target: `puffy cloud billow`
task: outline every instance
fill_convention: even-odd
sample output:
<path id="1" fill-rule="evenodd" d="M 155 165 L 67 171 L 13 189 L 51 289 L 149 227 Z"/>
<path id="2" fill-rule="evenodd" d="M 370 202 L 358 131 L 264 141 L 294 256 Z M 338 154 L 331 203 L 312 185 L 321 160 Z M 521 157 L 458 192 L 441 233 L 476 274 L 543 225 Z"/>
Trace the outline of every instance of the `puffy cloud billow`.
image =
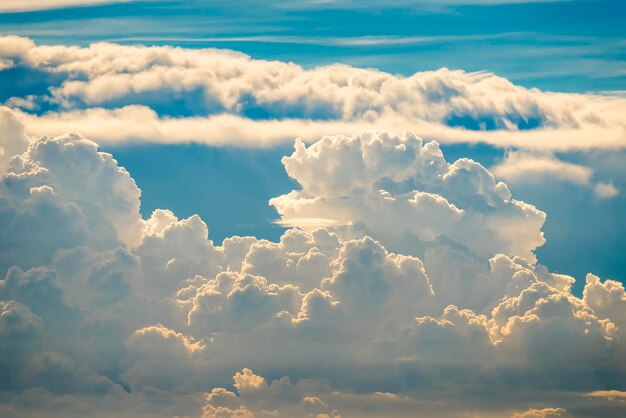
<path id="1" fill-rule="evenodd" d="M 352 229 L 360 229 L 376 237 L 394 249 L 408 251 L 449 239 L 486 258 L 499 252 L 534 260 L 532 251 L 544 242 L 541 228 L 546 215 L 531 205 L 515 200 L 504 183 L 496 181 L 493 175 L 481 165 L 469 159 L 460 159 L 452 164 L 446 162 L 436 141 L 423 145 L 422 140 L 411 134 L 399 136 L 382 132 L 361 134 L 353 137 L 326 137 L 308 148 L 298 141 L 293 156 L 282 159 L 287 173 L 301 184 L 302 189 L 274 199 L 270 203 L 276 207 L 284 222 L 302 227 L 309 226 L 316 219 L 343 226 L 349 235 Z"/>
<path id="2" fill-rule="evenodd" d="M 493 74 L 443 69 L 418 73 L 404 77 L 372 69 L 363 69 L 340 64 L 306 69 L 293 63 L 254 59 L 241 53 L 226 50 L 177 48 L 165 46 L 126 46 L 109 43 L 96 43 L 87 47 L 37 45 L 28 38 L 10 36 L 0 38 L 0 72 L 25 79 L 17 87 L 6 90 L 0 102 L 21 112 L 30 134 L 37 136 L 78 132 L 99 142 L 140 140 L 162 142 L 200 142 L 212 144 L 266 145 L 299 137 L 311 142 L 325 135 L 353 135 L 371 129 L 410 130 L 429 138 L 450 142 L 482 142 L 504 147 L 561 150 L 600 148 L 605 149 L 623 149 L 626 144 L 624 116 L 626 101 L 623 97 L 549 92 L 521 87 Z"/>
<path id="3" fill-rule="evenodd" d="M 508 188 L 481 165 L 468 159 L 447 162 L 436 142 L 425 142 L 411 133 L 400 136 L 383 131 L 323 138 L 309 146 L 297 140 L 293 154 L 282 163 L 301 188 L 271 201 L 286 224 L 294 225 L 277 242 L 234 236 L 217 245 L 210 240 L 210 229 L 198 215 L 182 220 L 169 210 L 156 210 L 148 220 L 140 216 L 140 191 L 129 173 L 93 142 L 79 135 L 45 136 L 28 143 L 26 128 L 13 113 L 3 111 L 1 142 L 4 153 L 0 189 L 0 412 L 1 416 L 203 417 L 377 417 L 400 416 L 453 417 L 468 414 L 488 417 L 623 416 L 626 373 L 626 295 L 623 284 L 589 274 L 582 298 L 570 292 L 574 278 L 552 272 L 535 261 L 534 250 L 545 242 L 541 230 L 546 215 L 537 208 L 513 198 Z M 89 71 L 90 49 L 39 49 L 25 42 L 25 55 L 50 54 L 41 60 L 51 66 L 82 60 Z M 112 66 L 129 64 L 122 58 L 108 61 Z"/>

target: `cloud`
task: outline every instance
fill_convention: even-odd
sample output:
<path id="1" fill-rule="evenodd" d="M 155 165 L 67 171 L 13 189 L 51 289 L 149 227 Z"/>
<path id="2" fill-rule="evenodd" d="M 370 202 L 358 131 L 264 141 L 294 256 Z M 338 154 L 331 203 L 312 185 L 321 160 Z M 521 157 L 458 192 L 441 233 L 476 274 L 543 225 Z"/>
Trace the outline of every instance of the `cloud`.
<path id="1" fill-rule="evenodd" d="M 508 38 L 518 36 L 520 33 L 497 33 L 495 34 L 455 35 L 421 36 L 370 35 L 366 36 L 349 36 L 345 37 L 319 36 L 269 35 L 237 36 L 180 37 L 131 36 L 123 39 L 127 41 L 147 43 L 159 40 L 163 42 L 251 42 L 278 43 L 287 43 L 307 45 L 334 46 L 345 47 L 414 45 L 429 44 L 454 41 L 484 40 Z M 609 92 L 608 95 L 620 95 L 619 91 Z"/>
<path id="2" fill-rule="evenodd" d="M 124 2 L 137 1 L 135 0 L 31 0 L 27 2 L 16 0 L 8 0 L 1 3 L 0 8 L 0 13 L 5 13 L 31 11 L 63 8 L 70 7 L 82 7 L 103 4 L 119 3 Z"/>
<path id="3" fill-rule="evenodd" d="M 583 299 L 586 304 L 592 308 L 600 318 L 613 318 L 613 321 L 617 327 L 616 331 L 622 341 L 626 339 L 626 294 L 623 283 L 612 280 L 606 280 L 603 284 L 598 277 L 592 274 L 588 274 L 586 278 L 586 285 L 583 292 Z"/>
<path id="4" fill-rule="evenodd" d="M 622 401 L 626 400 L 626 392 L 614 390 L 607 391 L 593 391 L 585 395 L 591 397 L 604 398 L 611 400 Z"/>
<path id="5" fill-rule="evenodd" d="M 541 227 L 546 214 L 519 200 L 485 168 L 469 159 L 447 162 L 436 142 L 425 143 L 415 135 L 378 132 L 323 138 L 307 148 L 301 141 L 283 163 L 302 188 L 273 200 L 287 221 L 308 218 L 339 219 L 335 226 L 290 228 L 277 243 L 250 237 L 229 237 L 218 247 L 210 238 L 210 227 L 197 215 L 181 219 L 168 209 L 155 210 L 147 220 L 139 216 L 140 192 L 128 172 L 94 143 L 76 134 L 34 139 L 22 153 L 12 157 L 0 183 L 0 257 L 3 278 L 0 282 L 0 412 L 17 416 L 103 416 L 278 417 L 405 416 L 451 417 L 465 413 L 488 417 L 510 416 L 523 410 L 527 417 L 605 410 L 607 402 L 615 416 L 623 415 L 623 404 L 588 394 L 623 390 L 626 373 L 625 300 L 623 284 L 589 275 L 582 298 L 572 293 L 573 277 L 557 274 L 536 263 L 532 251 L 543 242 Z"/>
<path id="6" fill-rule="evenodd" d="M 53 76 L 47 92 L 25 91 L 22 97 L 4 97 L 5 103 L 13 106 L 27 126 L 29 135 L 60 135 L 70 131 L 79 133 L 99 142 L 131 141 L 178 142 L 199 142 L 218 145 L 229 144 L 265 146 L 299 137 L 311 142 L 324 135 L 352 135 L 371 129 L 408 130 L 442 142 L 488 143 L 497 146 L 540 150 L 621 149 L 625 144 L 623 115 L 626 101 L 623 97 L 547 92 L 517 86 L 504 78 L 485 72 L 471 73 L 443 68 L 402 77 L 376 70 L 334 65 L 306 69 L 293 63 L 258 60 L 229 50 L 131 46 L 99 42 L 86 47 L 36 45 L 28 39 L 10 36 L 0 39 L 0 56 L 5 68 L 24 68 L 42 76 Z M 45 108 L 46 112 L 17 111 L 21 109 Z"/>
<path id="7" fill-rule="evenodd" d="M 544 408 L 542 409 L 531 409 L 527 411 L 520 413 L 516 413 L 510 418 L 546 418 L 566 416 L 567 415 L 565 409 L 561 408 Z"/>
<path id="8" fill-rule="evenodd" d="M 425 416 L 431 416 L 432 410 L 426 410 L 426 405 L 409 397 L 387 392 L 361 393 L 353 393 L 335 390 L 331 391 L 327 383 L 310 379 L 300 379 L 294 382 L 286 375 L 270 382 L 249 369 L 245 368 L 233 376 L 235 390 L 231 391 L 225 388 L 215 388 L 206 395 L 202 418 L 231 417 L 296 417 L 339 418 L 343 416 L 363 416 L 364 411 L 368 411 L 367 415 L 376 417 L 393 416 L 406 417 L 415 416 L 416 411 Z M 510 418 L 543 418 L 571 416 L 562 408 L 548 408 L 534 409 L 512 414 Z M 448 413 L 436 414 L 432 416 L 450 417 L 473 413 L 471 408 L 461 411 L 450 409 Z M 504 416 L 501 412 L 480 411 L 480 416 L 489 417 Z"/>
<path id="9" fill-rule="evenodd" d="M 204 348 L 202 341 L 194 341 L 193 338 L 160 325 L 154 325 L 137 329 L 127 340 L 128 353 L 123 361 L 128 365 L 123 376 L 133 389 L 138 389 L 147 387 L 169 391 L 185 390 L 185 385 L 194 384 L 194 370 L 199 366 L 195 354 Z"/>
<path id="10" fill-rule="evenodd" d="M 0 240 L 0 270 L 5 271 L 13 263 L 19 262 L 21 266 L 31 267 L 43 262 L 48 262 L 58 248 L 70 248 L 80 245 L 89 245 L 99 249 L 111 248 L 121 241 L 133 246 L 141 238 L 143 225 L 139 213 L 139 190 L 127 172 L 118 166 L 110 154 L 96 152 L 96 144 L 76 135 L 68 135 L 54 138 L 45 137 L 31 144 L 24 153 L 12 159 L 0 185 L 0 216 L 6 226 Z"/>
<path id="11" fill-rule="evenodd" d="M 496 165 L 492 170 L 495 176 L 511 183 L 532 183 L 539 184 L 543 182 L 547 179 L 557 179 L 561 181 L 573 183 L 579 185 L 589 185 L 593 172 L 590 168 L 575 164 L 561 161 L 552 155 L 521 152 L 509 152 L 503 161 Z"/>
<path id="12" fill-rule="evenodd" d="M 4 174 L 8 168 L 10 159 L 15 156 L 20 154 L 25 151 L 29 143 L 28 136 L 26 135 L 24 125 L 17 120 L 9 109 L 5 107 L 0 107 L 0 173 Z"/>
<path id="13" fill-rule="evenodd" d="M 32 313 L 32 311 L 26 306 L 12 300 L 8 301 L 9 302 L 0 301 L 1 312 L 0 316 L 1 320 L 0 325 L 0 331 L 1 335 L 6 336 L 15 333 L 28 333 L 39 328 L 41 325 L 41 319 Z"/>
<path id="14" fill-rule="evenodd" d="M 535 260 L 531 252 L 545 241 L 540 230 L 546 215 L 532 206 L 513 199 L 506 185 L 495 180 L 492 174 L 479 164 L 467 159 L 460 159 L 451 164 L 446 162 L 436 141 L 425 144 L 411 133 L 400 136 L 383 132 L 346 137 L 340 136 L 326 137 L 308 148 L 300 141 L 296 142 L 294 155 L 282 159 L 287 173 L 301 185 L 302 189 L 270 200 L 286 223 L 306 228 L 307 224 L 297 225 L 299 219 L 315 218 L 332 219 L 348 234 L 364 230 L 395 250 L 410 252 L 442 239 L 449 239 L 484 257 L 499 252 Z"/>
<path id="15" fill-rule="evenodd" d="M 614 186 L 612 182 L 607 183 L 597 183 L 594 188 L 594 192 L 596 196 L 603 199 L 617 197 L 621 192 Z"/>
<path id="16" fill-rule="evenodd" d="M 544 187 L 555 181 L 576 185 L 590 190 L 597 199 L 610 199 L 620 195 L 620 190 L 614 185 L 612 180 L 608 182 L 593 182 L 594 170 L 588 166 L 571 163 L 560 160 L 551 153 L 541 152 L 532 152 L 522 150 L 507 152 L 503 160 L 491 168 L 494 175 L 512 185 L 540 185 Z M 597 171 L 604 171 L 604 167 L 599 166 Z"/>
<path id="17" fill-rule="evenodd" d="M 623 148 L 623 132 L 617 129 L 612 130 L 600 127 L 576 128 L 549 128 L 524 131 L 507 130 L 482 131 L 447 126 L 439 123 L 410 119 L 392 114 L 372 120 L 316 120 L 288 118 L 284 119 L 254 119 L 226 113 L 205 117 L 161 117 L 148 106 L 132 105 L 114 109 L 94 108 L 61 112 L 49 112 L 39 116 L 26 113 L 13 109 L 20 119 L 29 127 L 28 134 L 37 137 L 47 133 L 57 136 L 69 131 L 79 132 L 101 143 L 106 144 L 141 142 L 168 144 L 175 143 L 199 143 L 216 146 L 233 145 L 249 147 L 267 147 L 292 141 L 296 136 L 311 143 L 320 137 L 337 134 L 352 135 L 367 131 L 382 129 L 400 132 L 410 130 L 417 132 L 426 137 L 447 143 L 487 144 L 503 148 L 513 147 L 532 150 L 567 151 L 598 149 L 609 150 Z M 588 142 L 590 137 L 600 138 L 592 143 Z"/>
<path id="18" fill-rule="evenodd" d="M 329 416 L 340 418 L 341 417 L 319 397 L 313 394 L 322 391 L 327 395 L 332 396 L 325 385 L 321 382 L 303 379 L 293 384 L 286 375 L 269 383 L 261 376 L 255 374 L 252 370 L 245 368 L 233 376 L 234 384 L 237 394 L 224 388 L 215 388 L 206 395 L 206 403 L 203 408 L 202 418 L 233 417 L 263 417 L 314 416 L 318 417 Z"/>

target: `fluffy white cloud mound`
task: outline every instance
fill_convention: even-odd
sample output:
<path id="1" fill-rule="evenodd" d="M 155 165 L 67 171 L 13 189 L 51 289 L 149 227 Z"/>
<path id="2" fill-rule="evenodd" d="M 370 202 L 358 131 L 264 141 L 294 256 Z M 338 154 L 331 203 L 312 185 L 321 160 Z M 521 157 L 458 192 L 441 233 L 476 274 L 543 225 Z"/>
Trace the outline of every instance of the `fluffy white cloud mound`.
<path id="1" fill-rule="evenodd" d="M 21 416 L 256 417 L 363 417 L 410 416 L 447 417 L 468 414 L 488 417 L 581 415 L 621 416 L 624 410 L 617 394 L 626 393 L 626 297 L 622 283 L 589 275 L 582 298 L 571 293 L 573 279 L 536 264 L 532 252 L 543 240 L 540 228 L 546 216 L 533 207 L 513 199 L 507 187 L 476 162 L 464 159 L 449 164 L 434 141 L 426 144 L 411 134 L 401 136 L 380 132 L 325 138 L 309 147 L 298 141 L 294 154 L 282 160 L 289 174 L 301 183 L 302 189 L 273 200 L 286 222 L 303 225 L 286 231 L 277 243 L 250 237 L 230 237 L 217 247 L 210 239 L 210 227 L 197 215 L 181 220 L 170 210 L 155 210 L 148 220 L 139 216 L 140 193 L 130 175 L 92 142 L 78 135 L 39 138 L 11 159 L 0 183 L 0 268 L 0 414 Z M 320 228 L 305 219 L 333 221 Z"/>
<path id="2" fill-rule="evenodd" d="M 141 239 L 143 226 L 139 211 L 139 190 L 126 170 L 118 166 L 110 154 L 98 152 L 96 144 L 77 135 L 72 134 L 54 138 L 46 137 L 32 143 L 24 153 L 13 158 L 0 183 L 0 216 L 5 226 L 0 242 L 0 261 L 3 271 L 13 263 L 20 262 L 21 266 L 30 267 L 42 262 L 47 262 L 58 248 L 71 248 L 78 245 L 89 245 L 100 249 L 113 247 L 120 241 L 133 245 Z"/>
<path id="3" fill-rule="evenodd" d="M 8 167 L 11 158 L 25 151 L 28 146 L 29 142 L 27 135 L 25 133 L 25 126 L 17 120 L 9 109 L 5 107 L 0 107 L 0 174 L 4 174 L 4 173 Z"/>
<path id="4" fill-rule="evenodd" d="M 467 159 L 460 159 L 453 163 L 447 163 L 436 141 L 423 144 L 421 139 L 409 133 L 400 136 L 385 132 L 374 132 L 348 137 L 340 136 L 326 137 L 307 148 L 301 141 L 297 141 L 293 155 L 283 159 L 287 173 L 301 184 L 301 189 L 271 200 L 285 223 L 310 230 L 310 220 L 325 220 L 340 229 L 349 231 L 362 228 L 392 248 L 410 253 L 437 240 L 449 239 L 468 248 L 479 256 L 488 257 L 500 253 L 534 259 L 532 251 L 544 242 L 541 229 L 546 215 L 529 204 L 513 199 L 505 183 L 496 181 L 493 175 L 478 163 Z"/>

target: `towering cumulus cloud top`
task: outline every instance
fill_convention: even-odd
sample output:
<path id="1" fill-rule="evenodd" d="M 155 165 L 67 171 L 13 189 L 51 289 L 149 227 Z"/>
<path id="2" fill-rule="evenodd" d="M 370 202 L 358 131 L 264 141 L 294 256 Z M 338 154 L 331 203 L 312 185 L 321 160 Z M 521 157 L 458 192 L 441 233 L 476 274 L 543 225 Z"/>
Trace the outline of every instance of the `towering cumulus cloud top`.
<path id="1" fill-rule="evenodd" d="M 447 239 L 462 245 L 481 257 L 489 257 L 498 253 L 522 257 L 534 262 L 533 250 L 544 242 L 541 229 L 546 215 L 532 206 L 513 199 L 506 185 L 495 180 L 492 174 L 473 160 L 461 159 L 451 164 L 446 162 L 436 142 L 422 143 L 421 139 L 409 133 L 399 136 L 384 132 L 378 132 L 346 137 L 325 137 L 308 148 L 298 140 L 293 156 L 282 159 L 288 174 L 300 183 L 302 189 L 274 199 L 270 203 L 275 206 L 285 223 L 305 228 L 316 220 L 353 229 L 360 227 L 395 250 L 414 252 L 419 248 Z"/>
<path id="2" fill-rule="evenodd" d="M 12 158 L 0 186 L 4 231 L 0 265 L 5 269 L 18 260 L 23 267 L 30 267 L 49 260 L 58 249 L 86 245 L 96 248 L 107 248 L 115 245 L 121 240 L 131 245 L 141 238 L 141 219 L 139 213 L 139 201 L 140 191 L 124 169 L 117 166 L 110 154 L 98 153 L 96 144 L 76 135 L 67 135 L 54 138 L 43 138 L 31 144 L 25 152 Z"/>
<path id="3" fill-rule="evenodd" d="M 589 275 L 582 298 L 571 293 L 573 278 L 551 272 L 536 262 L 532 251 L 542 244 L 544 213 L 512 197 L 509 189 L 482 166 L 466 158 L 447 163 L 436 142 L 426 142 L 409 133 L 400 136 L 384 132 L 322 138 L 309 147 L 297 140 L 294 153 L 282 162 L 301 188 L 271 201 L 287 224 L 294 225 L 277 242 L 234 236 L 217 246 L 209 238 L 209 227 L 196 215 L 183 220 L 164 208 L 145 220 L 139 214 L 140 192 L 128 172 L 94 143 L 76 134 L 29 140 L 11 112 L 3 112 L 0 121 L 12 129 L 2 129 L 3 169 L 0 190 L 0 353 L 0 416 L 114 417 L 376 417 L 401 416 L 450 417 L 467 413 L 487 417 L 584 416 L 589 409 L 603 416 L 623 416 L 626 374 L 626 295 L 622 284 Z"/>

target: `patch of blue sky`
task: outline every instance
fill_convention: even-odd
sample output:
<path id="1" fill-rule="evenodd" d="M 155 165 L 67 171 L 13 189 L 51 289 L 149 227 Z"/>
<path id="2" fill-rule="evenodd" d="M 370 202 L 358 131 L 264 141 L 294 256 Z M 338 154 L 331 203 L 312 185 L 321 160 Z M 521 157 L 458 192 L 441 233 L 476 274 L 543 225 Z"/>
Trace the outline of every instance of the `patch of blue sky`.
<path id="1" fill-rule="evenodd" d="M 18 13 L 0 14 L 0 33 L 26 35 L 41 43 L 86 43 L 103 40 L 128 43 L 180 45 L 188 47 L 215 47 L 235 49 L 259 58 L 287 60 L 310 66 L 339 62 L 409 75 L 416 71 L 445 67 L 476 71 L 483 70 L 492 71 L 522 85 L 560 91 L 626 90 L 626 45 L 623 21 L 626 16 L 626 2 L 595 0 L 481 5 L 469 4 L 434 7 L 431 2 L 393 2 L 391 6 L 383 7 L 367 2 L 359 8 L 316 6 L 302 2 L 282 2 L 271 4 L 255 1 L 236 2 L 225 6 L 223 2 L 173 1 L 134 2 Z"/>
<path id="2" fill-rule="evenodd" d="M 277 241 L 285 229 L 273 223 L 279 216 L 268 203 L 269 199 L 297 188 L 297 184 L 287 176 L 281 163 L 281 157 L 292 153 L 292 145 L 269 148 L 254 149 L 231 147 L 212 147 L 196 144 L 164 145 L 145 144 L 100 148 L 113 154 L 120 164 L 128 169 L 142 191 L 142 215 L 147 219 L 154 209 L 165 208 L 172 210 L 180 219 L 197 213 L 208 223 L 210 239 L 219 244 L 225 238 L 235 235 L 250 235 Z"/>

